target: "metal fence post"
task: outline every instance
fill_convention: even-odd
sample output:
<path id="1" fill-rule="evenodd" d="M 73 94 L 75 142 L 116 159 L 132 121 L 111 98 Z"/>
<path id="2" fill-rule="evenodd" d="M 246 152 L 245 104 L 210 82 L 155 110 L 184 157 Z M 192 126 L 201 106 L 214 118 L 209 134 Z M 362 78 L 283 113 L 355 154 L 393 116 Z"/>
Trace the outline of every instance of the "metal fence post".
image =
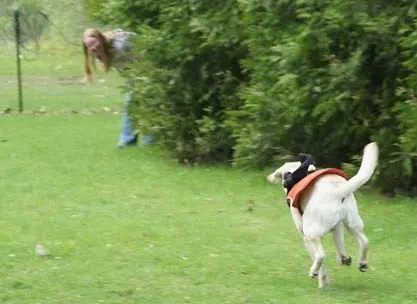
<path id="1" fill-rule="evenodd" d="M 16 50 L 17 70 L 17 74 L 18 92 L 19 112 L 23 112 L 23 100 L 22 87 L 21 66 L 21 54 L 20 50 L 21 42 L 20 18 L 20 12 L 18 7 L 17 6 L 14 10 L 15 33 L 16 45 Z"/>

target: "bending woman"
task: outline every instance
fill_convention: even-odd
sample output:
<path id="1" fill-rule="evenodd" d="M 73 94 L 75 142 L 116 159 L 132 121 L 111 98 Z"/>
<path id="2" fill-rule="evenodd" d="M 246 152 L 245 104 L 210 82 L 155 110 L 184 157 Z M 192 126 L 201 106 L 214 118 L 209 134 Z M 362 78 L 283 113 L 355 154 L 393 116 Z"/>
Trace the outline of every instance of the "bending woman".
<path id="1" fill-rule="evenodd" d="M 94 59 L 96 58 L 101 62 L 104 69 L 107 73 L 113 66 L 121 73 L 126 67 L 130 63 L 134 60 L 134 57 L 129 39 L 136 34 L 119 29 L 102 33 L 99 29 L 86 29 L 83 36 L 84 66 L 85 80 L 90 81 L 92 80 L 92 72 L 91 67 L 94 63 Z M 121 148 L 138 144 L 137 143 L 137 132 L 134 131 L 132 127 L 132 121 L 128 114 L 128 106 L 132 98 L 132 92 L 129 90 L 125 95 L 125 109 L 122 118 L 122 128 L 117 145 L 116 147 Z M 152 138 L 148 135 L 144 137 L 144 142 L 148 144 Z M 126 79 L 126 84 L 129 88 L 129 83 Z"/>

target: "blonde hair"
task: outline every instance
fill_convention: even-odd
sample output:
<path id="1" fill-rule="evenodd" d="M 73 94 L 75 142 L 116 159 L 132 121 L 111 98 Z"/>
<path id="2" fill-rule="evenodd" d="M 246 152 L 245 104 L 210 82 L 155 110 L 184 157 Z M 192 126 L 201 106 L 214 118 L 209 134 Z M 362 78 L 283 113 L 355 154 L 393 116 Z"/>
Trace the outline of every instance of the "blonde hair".
<path id="1" fill-rule="evenodd" d="M 121 29 L 111 30 L 113 31 L 102 32 L 95 28 L 89 28 L 84 31 L 83 38 L 84 63 L 84 72 L 86 79 L 91 80 L 92 74 L 91 65 L 95 70 L 95 59 L 89 52 L 84 40 L 89 37 L 97 39 L 103 47 L 103 57 L 98 58 L 101 62 L 104 69 L 107 73 L 109 71 L 112 65 L 113 54 L 112 51 L 112 43 L 116 32 L 121 31 Z"/>

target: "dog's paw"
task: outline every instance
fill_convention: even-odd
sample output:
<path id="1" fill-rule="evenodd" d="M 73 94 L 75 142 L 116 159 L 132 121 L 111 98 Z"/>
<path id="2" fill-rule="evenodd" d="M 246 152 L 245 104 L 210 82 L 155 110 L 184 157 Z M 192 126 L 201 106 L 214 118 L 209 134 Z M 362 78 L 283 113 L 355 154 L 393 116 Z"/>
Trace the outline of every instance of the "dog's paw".
<path id="1" fill-rule="evenodd" d="M 368 268 L 368 263 L 364 262 L 360 262 L 359 265 L 359 270 L 362 272 L 366 272 L 366 271 Z"/>
<path id="2" fill-rule="evenodd" d="M 319 280 L 318 287 L 321 288 L 322 288 L 329 284 L 329 275 L 325 272 L 320 275 L 319 276 Z"/>
<path id="3" fill-rule="evenodd" d="M 310 271 L 309 273 L 309 277 L 313 278 L 317 278 L 319 274 L 318 272 L 314 272 Z"/>
<path id="4" fill-rule="evenodd" d="M 349 266 L 350 266 L 352 262 L 352 258 L 351 256 L 347 256 L 343 255 L 339 257 L 338 258 L 338 263 L 342 265 Z"/>

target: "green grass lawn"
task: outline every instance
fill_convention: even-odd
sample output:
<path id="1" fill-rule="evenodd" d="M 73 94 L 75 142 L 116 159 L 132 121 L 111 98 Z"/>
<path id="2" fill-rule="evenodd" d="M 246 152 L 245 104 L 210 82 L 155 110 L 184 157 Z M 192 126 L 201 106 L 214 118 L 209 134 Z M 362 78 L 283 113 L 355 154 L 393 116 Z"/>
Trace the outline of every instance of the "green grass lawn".
<path id="1" fill-rule="evenodd" d="M 280 189 L 267 183 L 262 172 L 247 172 L 221 167 L 184 167 L 167 158 L 156 148 L 148 146 L 123 150 L 113 149 L 119 121 L 118 115 L 91 115 L 7 116 L 0 119 L 0 157 L 2 202 L 0 206 L 0 266 L 0 302 L 11 303 L 311 303 L 413 303 L 417 298 L 415 215 L 417 206 L 412 199 L 383 199 L 371 193 L 358 193 L 360 209 L 367 226 L 367 233 L 371 243 L 369 272 L 363 274 L 354 266 L 347 268 L 337 265 L 330 237 L 326 238 L 327 261 L 333 280 L 329 288 L 318 291 L 315 280 L 306 277 L 310 262 L 292 223 Z M 54 258 L 42 258 L 34 255 L 35 244 L 42 244 L 53 253 Z M 347 245 L 351 254 L 356 255 L 357 248 L 352 238 L 348 238 Z M 247 203 L 250 198 L 255 202 L 254 212 L 248 212 Z"/>
<path id="2" fill-rule="evenodd" d="M 60 61 L 68 63 L 65 73 L 46 68 L 44 74 L 34 68 L 26 74 L 35 81 L 25 83 L 25 102 L 34 109 L 43 106 L 54 110 L 41 115 L 0 115 L 0 303 L 16 304 L 131 303 L 292 303 L 296 304 L 407 303 L 417 303 L 417 239 L 415 231 L 417 205 L 415 200 L 406 198 L 386 199 L 366 189 L 357 195 L 370 244 L 370 270 L 361 274 L 355 264 L 348 268 L 337 265 L 330 236 L 325 238 L 326 264 L 330 271 L 331 285 L 322 290 L 318 290 L 316 281 L 308 277 L 310 260 L 294 227 L 280 188 L 265 181 L 266 172 L 245 171 L 219 166 L 185 167 L 170 159 L 156 147 L 148 146 L 118 150 L 114 149 L 121 121 L 118 114 L 70 114 L 58 110 L 109 107 L 122 105 L 122 94 L 115 84 L 122 82 L 115 74 L 106 75 L 106 81 L 89 86 L 59 83 L 59 77 L 76 77 L 79 62 L 57 56 L 37 62 L 37 66 L 53 67 Z M 11 102 L 15 86 L 1 82 L 1 103 Z M 40 257 L 35 254 L 36 244 L 41 244 L 51 251 L 52 257 Z M 356 259 L 358 247 L 352 238 L 347 237 L 348 250 Z M 253 213 L 247 210 L 248 199 L 255 202 Z M 12 72 L 5 71 L 0 77 L 12 77 Z M 37 77 L 47 77 L 50 82 L 43 82 Z M 11 60 L 3 55 L 0 63 Z M 102 93 L 103 97 L 93 96 Z"/>

